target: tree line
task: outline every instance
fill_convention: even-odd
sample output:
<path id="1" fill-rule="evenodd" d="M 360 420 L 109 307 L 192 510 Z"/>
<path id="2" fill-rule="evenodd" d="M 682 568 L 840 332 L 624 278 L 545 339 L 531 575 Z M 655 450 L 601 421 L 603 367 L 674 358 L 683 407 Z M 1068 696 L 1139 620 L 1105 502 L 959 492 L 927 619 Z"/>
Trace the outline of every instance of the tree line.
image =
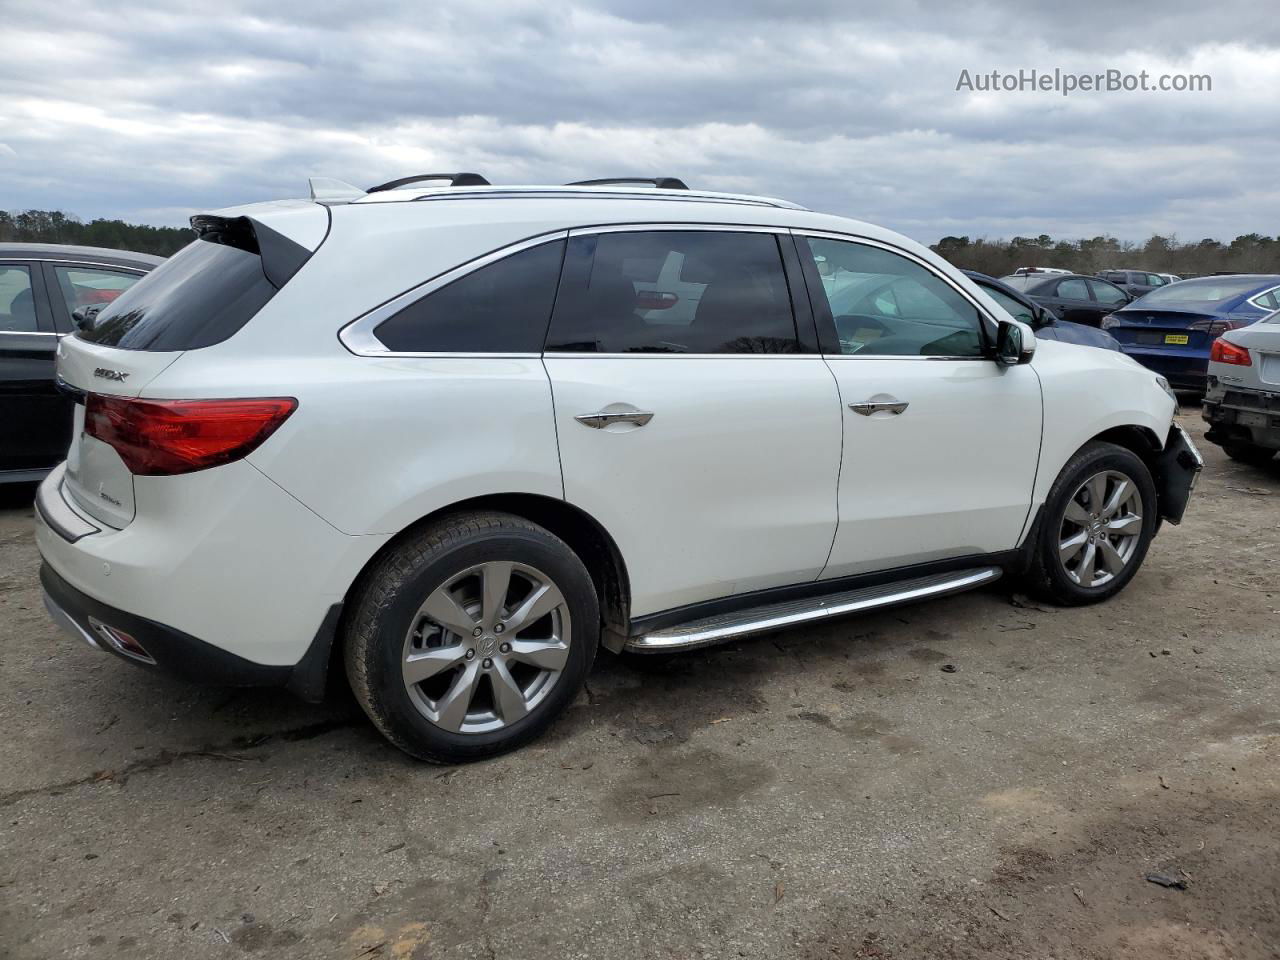
<path id="1" fill-rule="evenodd" d="M 85 223 L 75 216 L 58 211 L 30 210 L 12 213 L 0 210 L 0 242 L 30 242 L 72 244 L 133 251 L 163 256 L 171 255 L 194 239 L 194 232 L 188 227 L 160 227 L 127 223 L 121 220 L 97 219 Z"/>
<path id="2" fill-rule="evenodd" d="M 1089 275 L 1108 268 L 1139 269 L 1184 276 L 1227 272 L 1250 273 L 1280 273 L 1280 238 L 1250 233 L 1226 243 L 1211 239 L 1182 243 L 1175 237 L 1154 236 L 1142 243 L 1122 242 L 1109 235 L 1077 240 L 1055 240 L 1043 234 L 1033 238 L 1017 236 L 1010 240 L 946 236 L 931 248 L 959 268 L 977 270 L 999 278 L 1025 266 L 1051 266 Z M 194 235 L 188 227 L 160 227 L 127 223 L 121 220 L 96 219 L 86 223 L 75 216 L 59 211 L 30 210 L 12 213 L 0 210 L 0 241 L 79 244 L 168 256 L 190 242 Z"/>
<path id="3" fill-rule="evenodd" d="M 1010 240 L 946 236 L 931 248 L 956 266 L 1000 277 L 1010 274 L 1020 267 L 1036 266 L 1060 268 L 1083 274 L 1093 274 L 1108 268 L 1144 270 L 1159 273 L 1170 273 L 1184 277 L 1222 272 L 1280 274 L 1280 238 L 1250 233 L 1226 243 L 1211 239 L 1182 243 L 1175 237 L 1154 236 L 1142 243 L 1122 242 L 1108 235 L 1078 240 L 1055 240 L 1046 234 L 1033 238 L 1017 236 Z"/>

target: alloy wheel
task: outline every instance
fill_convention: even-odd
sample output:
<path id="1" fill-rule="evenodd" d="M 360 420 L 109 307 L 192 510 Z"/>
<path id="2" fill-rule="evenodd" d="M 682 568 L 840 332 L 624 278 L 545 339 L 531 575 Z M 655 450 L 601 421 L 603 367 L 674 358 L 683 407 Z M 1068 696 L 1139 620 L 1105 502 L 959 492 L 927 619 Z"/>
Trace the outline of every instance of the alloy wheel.
<path id="1" fill-rule="evenodd" d="M 1139 548 L 1143 531 L 1142 500 L 1138 487 L 1132 478 L 1119 471 L 1109 470 L 1094 474 L 1082 482 L 1068 501 L 1059 532 L 1059 561 L 1068 577 L 1079 586 L 1091 588 L 1104 586 L 1122 573 Z"/>
<path id="2" fill-rule="evenodd" d="M 567 663 L 571 639 L 571 623 L 567 600 L 550 577 L 528 564 L 493 560 L 465 569 L 434 590 L 414 615 L 402 648 L 402 679 L 414 705 L 432 724 L 452 733 L 474 734 L 501 730 L 524 718 L 548 696 Z"/>

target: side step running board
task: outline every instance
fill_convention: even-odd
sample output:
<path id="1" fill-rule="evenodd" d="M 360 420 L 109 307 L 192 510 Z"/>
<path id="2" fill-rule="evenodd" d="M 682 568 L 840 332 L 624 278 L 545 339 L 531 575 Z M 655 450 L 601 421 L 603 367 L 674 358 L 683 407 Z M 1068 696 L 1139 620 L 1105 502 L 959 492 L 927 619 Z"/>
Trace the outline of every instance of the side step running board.
<path id="1" fill-rule="evenodd" d="M 827 618 L 961 592 L 992 582 L 1002 575 L 1000 567 L 983 567 L 937 574 L 799 600 L 785 601 L 694 621 L 631 638 L 625 644 L 626 651 L 637 653 L 655 653 L 698 648 L 749 635 L 823 620 Z"/>

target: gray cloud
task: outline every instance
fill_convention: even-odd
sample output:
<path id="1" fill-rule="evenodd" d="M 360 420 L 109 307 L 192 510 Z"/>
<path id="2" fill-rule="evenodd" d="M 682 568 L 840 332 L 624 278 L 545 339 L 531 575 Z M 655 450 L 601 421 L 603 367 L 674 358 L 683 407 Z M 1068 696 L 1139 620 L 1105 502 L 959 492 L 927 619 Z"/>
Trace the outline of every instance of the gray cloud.
<path id="1" fill-rule="evenodd" d="M 6 56 L 0 62 L 0 208 L 39 207 L 178 224 L 193 210 L 300 193 L 308 175 L 330 175 L 364 185 L 425 169 L 476 169 L 498 182 L 548 182 L 619 173 L 674 173 L 699 186 L 783 195 L 818 209 L 875 220 L 930 242 L 947 233 L 1145 236 L 1154 231 L 1197 237 L 1280 231 L 1280 190 L 1272 173 L 1280 127 L 1274 92 L 1280 82 L 1280 23 L 1257 4 L 1169 1 L 1142 11 L 1094 1 L 1074 5 L 1069 19 L 1046 0 L 968 5 L 909 3 L 653 2 L 553 5 L 515 0 L 441 6 L 387 2 L 167 3 L 18 2 L 6 4 Z M 965 93 L 954 90 L 960 71 L 1055 69 L 1085 73 L 1115 69 L 1212 74 L 1210 93 Z"/>

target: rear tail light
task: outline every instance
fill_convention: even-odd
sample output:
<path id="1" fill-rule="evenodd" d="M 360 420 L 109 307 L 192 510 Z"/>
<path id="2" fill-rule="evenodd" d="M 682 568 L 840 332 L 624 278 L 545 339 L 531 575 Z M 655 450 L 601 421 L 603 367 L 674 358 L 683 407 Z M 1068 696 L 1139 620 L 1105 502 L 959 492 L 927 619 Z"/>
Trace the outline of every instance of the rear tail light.
<path id="1" fill-rule="evenodd" d="M 248 398 L 205 400 L 147 400 L 90 394 L 86 398 L 85 433 L 113 447 L 134 475 L 158 476 L 188 473 L 235 461 L 247 455 L 271 435 L 298 406 L 294 398 Z"/>
<path id="2" fill-rule="evenodd" d="M 1211 345 L 1209 357 L 1210 361 L 1243 366 L 1251 366 L 1251 359 L 1248 350 L 1221 339 L 1215 339 Z"/>
<path id="3" fill-rule="evenodd" d="M 1246 321 L 1203 318 L 1189 324 L 1188 329 L 1199 332 L 1206 332 L 1210 338 L 1216 338 L 1229 331 L 1247 325 Z"/>

